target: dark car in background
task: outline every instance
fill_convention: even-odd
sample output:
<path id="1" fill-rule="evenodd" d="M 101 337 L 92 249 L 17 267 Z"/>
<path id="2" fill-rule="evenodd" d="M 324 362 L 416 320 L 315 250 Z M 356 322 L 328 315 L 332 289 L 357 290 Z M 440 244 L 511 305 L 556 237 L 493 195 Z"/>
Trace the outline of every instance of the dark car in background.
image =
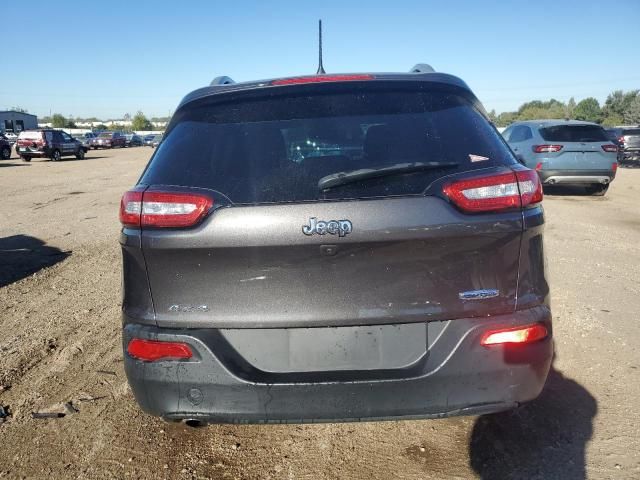
<path id="1" fill-rule="evenodd" d="M 461 79 L 420 66 L 411 71 L 419 73 L 323 75 L 234 84 L 228 79 L 193 92 L 180 103 L 159 146 L 137 184 L 123 196 L 120 211 L 123 266 L 123 341 L 125 370 L 136 399 L 145 411 L 168 419 L 195 422 L 301 422 L 443 417 L 506 410 L 537 397 L 544 385 L 553 355 L 552 326 L 544 259 L 542 191 L 537 173 L 521 165 L 491 124 L 477 98 Z"/>
<path id="2" fill-rule="evenodd" d="M 155 135 L 151 140 L 149 143 L 152 148 L 157 148 L 162 140 L 163 136 L 164 135 Z"/>
<path id="3" fill-rule="evenodd" d="M 1 132 L 1 133 L 5 139 L 6 140 L 12 145 L 16 143 L 18 135 L 17 135 L 11 130 L 5 130 Z"/>
<path id="4" fill-rule="evenodd" d="M 91 145 L 94 149 L 104 148 L 106 149 L 119 147 L 124 148 L 126 145 L 126 139 L 124 134 L 116 131 L 117 132 L 104 132 L 100 133 L 96 139 L 92 140 Z"/>
<path id="5" fill-rule="evenodd" d="M 143 142 L 141 137 L 135 134 L 125 134 L 125 138 L 126 142 L 125 146 L 129 147 L 133 147 L 142 146 Z"/>
<path id="6" fill-rule="evenodd" d="M 154 134 L 148 134 L 143 137 L 143 144 L 146 146 L 152 146 L 153 142 L 154 139 L 156 135 Z"/>
<path id="7" fill-rule="evenodd" d="M 16 151 L 23 161 L 29 162 L 33 158 L 48 158 L 54 161 L 59 161 L 63 157 L 70 156 L 74 156 L 78 159 L 83 159 L 85 156 L 85 150 L 81 142 L 75 139 L 65 132 L 60 130 L 46 129 L 39 129 L 37 130 L 27 130 L 20 133 L 16 143 Z"/>
<path id="8" fill-rule="evenodd" d="M 502 134 L 505 139 L 524 165 L 537 171 L 544 185 L 549 186 L 583 186 L 589 195 L 604 196 L 616 175 L 618 146 L 613 144 L 602 127 L 594 123 L 571 120 L 532 120 L 512 123 Z"/>
<path id="9" fill-rule="evenodd" d="M 636 127 L 619 127 L 607 129 L 607 133 L 609 137 L 618 147 L 618 161 L 621 166 L 625 166 L 640 167 L 640 126 Z"/>
<path id="10" fill-rule="evenodd" d="M 0 134 L 0 159 L 6 160 L 11 158 L 12 149 L 12 145 L 6 137 L 2 134 Z"/>

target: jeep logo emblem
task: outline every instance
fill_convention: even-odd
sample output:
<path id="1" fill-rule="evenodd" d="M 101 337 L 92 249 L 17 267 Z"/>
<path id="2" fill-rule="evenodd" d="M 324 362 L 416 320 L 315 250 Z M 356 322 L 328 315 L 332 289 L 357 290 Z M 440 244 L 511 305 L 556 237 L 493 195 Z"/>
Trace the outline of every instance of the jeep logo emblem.
<path id="1" fill-rule="evenodd" d="M 310 236 L 316 234 L 323 235 L 327 234 L 336 235 L 336 233 L 339 237 L 343 237 L 352 232 L 352 223 L 348 220 L 342 220 L 320 221 L 315 217 L 310 217 L 308 225 L 303 225 L 302 230 L 305 235 Z"/>

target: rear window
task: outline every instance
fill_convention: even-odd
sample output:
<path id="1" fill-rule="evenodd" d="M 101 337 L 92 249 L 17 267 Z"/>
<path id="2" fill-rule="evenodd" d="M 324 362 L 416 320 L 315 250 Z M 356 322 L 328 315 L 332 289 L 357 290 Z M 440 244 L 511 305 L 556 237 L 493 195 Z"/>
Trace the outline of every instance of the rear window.
<path id="1" fill-rule="evenodd" d="M 539 129 L 540 133 L 544 141 L 555 142 L 604 142 L 609 140 L 603 128 L 596 125 L 558 125 Z"/>
<path id="2" fill-rule="evenodd" d="M 638 129 L 627 129 L 623 130 L 623 135 L 626 136 L 640 136 L 640 128 Z"/>
<path id="3" fill-rule="evenodd" d="M 19 134 L 19 138 L 21 139 L 36 140 L 41 140 L 42 138 L 42 132 L 38 131 L 24 131 Z"/>
<path id="4" fill-rule="evenodd" d="M 232 202 L 245 204 L 364 198 L 421 194 L 430 183 L 443 176 L 469 170 L 516 163 L 514 158 L 501 138 L 480 113 L 463 97 L 445 92 L 359 92 L 321 95 L 305 95 L 213 105 L 201 105 L 177 114 L 177 122 L 162 142 L 141 180 L 142 184 L 187 186 L 211 189 L 227 196 Z M 363 180 L 322 190 L 318 186 L 319 180 L 332 174 L 368 168 L 382 168 L 410 162 L 455 162 L 457 166 Z"/>
<path id="5" fill-rule="evenodd" d="M 111 133 L 101 133 L 99 136 L 99 138 L 110 138 L 114 135 Z"/>

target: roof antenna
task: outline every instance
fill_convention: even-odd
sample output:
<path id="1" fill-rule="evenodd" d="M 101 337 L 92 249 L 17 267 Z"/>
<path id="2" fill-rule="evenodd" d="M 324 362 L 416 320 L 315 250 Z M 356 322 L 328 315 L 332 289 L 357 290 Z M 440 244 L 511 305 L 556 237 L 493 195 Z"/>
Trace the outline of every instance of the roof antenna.
<path id="1" fill-rule="evenodd" d="M 319 63 L 318 68 L 316 73 L 317 75 L 324 74 L 326 73 L 323 66 L 322 57 L 322 21 L 320 18 L 319 23 Z"/>

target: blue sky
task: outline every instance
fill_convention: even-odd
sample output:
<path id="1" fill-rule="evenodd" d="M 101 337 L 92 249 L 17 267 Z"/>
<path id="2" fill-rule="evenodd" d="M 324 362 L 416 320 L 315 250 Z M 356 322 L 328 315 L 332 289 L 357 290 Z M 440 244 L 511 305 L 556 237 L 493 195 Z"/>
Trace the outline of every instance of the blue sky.
<path id="1" fill-rule="evenodd" d="M 640 0 L 579 1 L 559 0 L 503 1 L 345 1 L 181 1 L 114 1 L 106 2 L 29 0 L 4 2 L 3 9 L 3 69 L 0 75 L 0 109 L 18 105 L 41 116 L 57 112 L 66 115 L 114 118 L 141 110 L 149 116 L 168 116 L 183 95 L 220 75 L 227 75 L 238 81 L 314 73 L 317 65 L 317 19 L 324 19 L 324 62 L 327 72 L 382 71 L 406 71 L 417 62 L 431 63 L 436 70 L 458 75 L 468 83 L 488 109 L 513 110 L 526 100 L 594 96 L 602 102 L 611 90 L 640 88 Z"/>

